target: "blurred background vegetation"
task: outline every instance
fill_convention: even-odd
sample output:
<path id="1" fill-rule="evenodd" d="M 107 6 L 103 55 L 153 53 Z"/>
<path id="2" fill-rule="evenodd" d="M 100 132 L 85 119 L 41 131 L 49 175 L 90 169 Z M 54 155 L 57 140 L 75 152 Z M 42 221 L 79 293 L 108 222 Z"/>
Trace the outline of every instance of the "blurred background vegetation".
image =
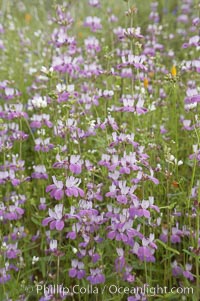
<path id="1" fill-rule="evenodd" d="M 151 3 L 157 1 L 145 0 L 100 0 L 101 8 L 93 8 L 88 5 L 88 0 L 69 0 L 65 1 L 57 0 L 0 0 L 0 22 L 3 26 L 5 31 L 0 37 L 4 41 L 5 49 L 1 50 L 1 58 L 4 64 L 0 66 L 0 80 L 11 79 L 15 81 L 23 91 L 25 76 L 24 68 L 29 65 L 40 70 L 41 65 L 50 66 L 51 48 L 46 49 L 50 39 L 53 28 L 51 25 L 50 16 L 54 15 L 56 5 L 64 3 L 65 5 L 70 7 L 69 10 L 75 21 L 72 29 L 70 29 L 70 33 L 75 35 L 81 47 L 84 40 L 84 38 L 91 34 L 89 29 L 85 29 L 83 34 L 82 26 L 85 16 L 95 15 L 101 18 L 103 24 L 107 23 L 108 16 L 110 12 L 118 17 L 120 26 L 123 27 L 130 27 L 130 19 L 125 16 L 125 11 L 132 6 L 136 6 L 139 12 L 134 16 L 133 23 L 134 27 L 140 26 L 143 34 L 149 22 L 149 15 L 151 11 Z M 163 32 L 175 32 L 176 28 L 176 17 L 180 9 L 182 0 L 158 0 L 158 7 L 160 23 L 163 27 Z M 180 49 L 181 41 L 174 40 L 171 44 L 175 50 Z M 106 28 L 104 26 L 104 37 L 109 39 L 110 28 L 107 28 L 108 34 L 105 35 Z M 183 28 L 188 24 L 182 24 Z M 26 82 L 30 79 L 26 76 Z M 99 36 L 101 39 L 101 32 Z"/>

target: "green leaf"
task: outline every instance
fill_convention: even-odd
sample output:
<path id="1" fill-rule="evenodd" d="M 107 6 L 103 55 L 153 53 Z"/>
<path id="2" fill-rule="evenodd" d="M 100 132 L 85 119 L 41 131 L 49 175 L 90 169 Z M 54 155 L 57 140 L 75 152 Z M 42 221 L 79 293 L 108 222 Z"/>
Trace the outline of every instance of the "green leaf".
<path id="1" fill-rule="evenodd" d="M 156 239 L 156 243 L 157 242 L 161 245 L 167 250 L 172 252 L 178 255 L 180 255 L 180 252 L 175 249 L 172 248 L 166 245 L 165 243 L 158 239 Z"/>
<path id="2" fill-rule="evenodd" d="M 37 218 L 32 217 L 31 220 L 32 220 L 34 224 L 41 226 L 41 222 L 36 219 Z"/>
<path id="3" fill-rule="evenodd" d="M 173 203 L 168 206 L 165 206 L 159 208 L 161 209 L 172 209 L 176 206 L 177 202 L 175 202 Z"/>

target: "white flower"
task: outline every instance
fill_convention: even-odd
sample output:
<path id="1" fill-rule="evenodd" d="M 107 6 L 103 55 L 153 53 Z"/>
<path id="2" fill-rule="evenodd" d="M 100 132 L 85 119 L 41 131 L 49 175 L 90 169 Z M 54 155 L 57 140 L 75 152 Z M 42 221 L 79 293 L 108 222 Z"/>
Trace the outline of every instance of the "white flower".
<path id="1" fill-rule="evenodd" d="M 67 92 L 71 93 L 74 92 L 74 85 L 68 85 L 67 88 Z"/>
<path id="2" fill-rule="evenodd" d="M 54 72 L 53 71 L 53 67 L 51 67 L 48 69 L 44 66 L 42 66 L 40 70 L 42 73 L 47 74 Z"/>
<path id="3" fill-rule="evenodd" d="M 178 161 L 178 166 L 182 165 L 183 163 L 183 161 L 181 160 Z"/>
<path id="4" fill-rule="evenodd" d="M 57 250 L 57 240 L 51 240 L 50 243 L 50 250 L 52 251 Z"/>
<path id="5" fill-rule="evenodd" d="M 196 143 L 194 146 L 193 144 L 193 149 L 194 153 L 196 153 L 198 149 L 198 145 Z"/>
<path id="6" fill-rule="evenodd" d="M 76 248 L 72 247 L 72 251 L 75 255 L 78 251 Z"/>
<path id="7" fill-rule="evenodd" d="M 46 67 L 44 66 L 41 67 L 41 72 L 45 73 L 45 75 L 48 71 Z"/>
<path id="8" fill-rule="evenodd" d="M 37 262 L 39 261 L 39 257 L 33 256 L 32 261 L 32 265 L 33 265 Z"/>
<path id="9" fill-rule="evenodd" d="M 66 90 L 66 86 L 67 85 L 63 84 L 60 83 L 56 85 L 56 88 L 59 93 L 65 91 Z"/>
<path id="10" fill-rule="evenodd" d="M 5 95 L 8 96 L 13 96 L 15 91 L 14 90 L 13 88 L 6 87 L 5 90 Z"/>
<path id="11" fill-rule="evenodd" d="M 33 106 L 37 108 L 43 108 L 47 107 L 47 100 L 45 96 L 43 97 L 42 97 L 38 95 L 36 95 L 31 101 Z"/>

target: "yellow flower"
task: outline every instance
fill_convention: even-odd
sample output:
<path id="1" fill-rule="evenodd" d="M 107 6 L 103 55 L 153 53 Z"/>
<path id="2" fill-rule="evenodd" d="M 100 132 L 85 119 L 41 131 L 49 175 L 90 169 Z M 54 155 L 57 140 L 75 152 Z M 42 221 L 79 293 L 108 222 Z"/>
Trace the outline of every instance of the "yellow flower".
<path id="1" fill-rule="evenodd" d="M 78 37 L 80 38 L 84 37 L 83 36 L 82 32 L 78 32 Z"/>
<path id="2" fill-rule="evenodd" d="M 29 13 L 26 13 L 25 15 L 25 19 L 26 23 L 29 23 L 31 21 L 32 17 Z"/>
<path id="3" fill-rule="evenodd" d="M 171 69 L 171 74 L 174 78 L 177 74 L 176 66 L 173 65 Z"/>
<path id="4" fill-rule="evenodd" d="M 149 83 L 149 82 L 147 78 L 144 78 L 143 84 L 144 82 L 144 87 L 147 88 Z"/>

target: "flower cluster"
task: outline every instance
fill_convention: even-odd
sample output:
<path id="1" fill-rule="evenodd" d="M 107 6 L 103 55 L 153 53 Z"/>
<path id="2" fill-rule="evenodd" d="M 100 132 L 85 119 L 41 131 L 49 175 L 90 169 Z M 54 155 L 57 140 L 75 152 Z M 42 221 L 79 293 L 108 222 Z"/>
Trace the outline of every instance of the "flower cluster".
<path id="1" fill-rule="evenodd" d="M 200 101 L 199 76 L 200 69 L 199 50 L 200 42 L 198 30 L 200 20 L 194 9 L 196 2 L 192 0 L 184 0 L 172 5 L 149 0 L 143 14 L 141 2 L 135 1 L 138 7 L 130 5 L 130 1 L 122 1 L 112 7 L 104 0 L 82 1 L 67 1 L 62 5 L 58 4 L 48 9 L 48 17 L 41 20 L 41 7 L 30 4 L 31 14 L 27 14 L 26 1 L 11 3 L 0 12 L 5 22 L 0 27 L 0 50 L 2 54 L 2 76 L 7 75 L 0 83 L 0 184 L 1 190 L 0 213 L 1 229 L 0 258 L 0 282 L 3 286 L 4 301 L 29 300 L 29 291 L 23 288 L 45 285 L 46 289 L 38 293 L 39 301 L 77 299 L 74 293 L 55 292 L 49 283 L 57 284 L 60 280 L 67 287 L 86 285 L 101 288 L 112 282 L 134 288 L 143 285 L 151 285 L 154 280 L 164 287 L 172 283 L 175 287 L 186 285 L 196 289 L 196 300 L 199 300 L 199 273 L 197 264 L 200 253 L 199 222 L 200 183 L 198 174 L 200 165 L 199 106 Z M 146 291 L 121 297 L 129 301 L 150 299 Z M 9 64 L 11 53 L 17 53 L 15 64 Z M 114 300 L 118 297 L 105 292 L 105 299 Z M 19 28 L 18 14 L 21 19 L 25 13 L 23 26 Z M 89 300 L 91 296 L 85 294 L 84 299 Z M 181 297 L 175 294 L 174 299 Z"/>

